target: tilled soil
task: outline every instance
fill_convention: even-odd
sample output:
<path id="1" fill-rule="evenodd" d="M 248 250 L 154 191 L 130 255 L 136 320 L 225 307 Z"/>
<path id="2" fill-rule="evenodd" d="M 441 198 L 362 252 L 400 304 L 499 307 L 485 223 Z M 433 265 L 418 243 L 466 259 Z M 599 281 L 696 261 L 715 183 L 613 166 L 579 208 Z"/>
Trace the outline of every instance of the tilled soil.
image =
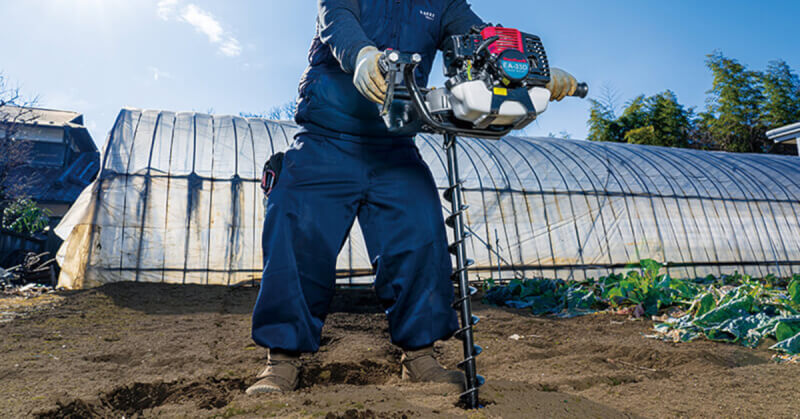
<path id="1" fill-rule="evenodd" d="M 703 341 L 676 345 L 642 337 L 651 332 L 652 322 L 607 313 L 568 319 L 535 317 L 523 311 L 492 307 L 475 302 L 475 311 L 482 319 L 475 329 L 477 342 L 485 348 L 478 362 L 479 372 L 488 379 L 480 395 L 485 408 L 467 412 L 456 406 L 457 395 L 445 385 L 407 383 L 400 379 L 400 350 L 390 344 L 385 318 L 369 290 L 340 290 L 323 333 L 323 346 L 318 354 L 306 356 L 300 389 L 290 394 L 248 396 L 243 393 L 264 364 L 264 352 L 250 341 L 250 312 L 258 290 L 250 287 L 236 288 L 122 283 L 47 297 L 39 310 L 30 310 L 35 301 L 26 300 L 24 313 L 0 325 L 0 417 L 324 417 L 328 418 L 515 417 L 800 417 L 800 365 L 771 363 L 771 351 Z M 460 359 L 460 341 L 436 344 L 441 360 L 452 369 Z M 13 311 L 14 301 L 0 301 L 6 311 Z"/>

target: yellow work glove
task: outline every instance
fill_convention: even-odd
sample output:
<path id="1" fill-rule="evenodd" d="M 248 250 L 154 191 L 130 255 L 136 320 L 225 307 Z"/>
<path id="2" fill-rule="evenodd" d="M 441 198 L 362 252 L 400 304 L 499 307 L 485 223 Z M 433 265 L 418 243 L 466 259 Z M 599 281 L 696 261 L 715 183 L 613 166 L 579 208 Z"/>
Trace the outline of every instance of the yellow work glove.
<path id="1" fill-rule="evenodd" d="M 365 97 L 369 100 L 382 105 L 385 99 L 387 87 L 385 79 L 381 72 L 378 61 L 382 53 L 376 48 L 372 46 L 366 46 L 360 50 L 357 56 L 355 69 L 353 78 L 353 82 L 357 90 Z"/>
<path id="2" fill-rule="evenodd" d="M 577 80 L 572 75 L 565 71 L 557 68 L 551 67 L 550 70 L 550 82 L 545 86 L 551 93 L 550 101 L 560 101 L 565 97 L 574 94 L 577 87 Z"/>

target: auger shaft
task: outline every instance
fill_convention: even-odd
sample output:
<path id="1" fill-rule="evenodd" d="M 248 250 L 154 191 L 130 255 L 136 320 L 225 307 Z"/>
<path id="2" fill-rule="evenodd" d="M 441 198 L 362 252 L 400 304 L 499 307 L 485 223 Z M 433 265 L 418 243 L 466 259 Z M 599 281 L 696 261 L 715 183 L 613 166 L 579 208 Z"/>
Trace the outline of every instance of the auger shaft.
<path id="1" fill-rule="evenodd" d="M 447 155 L 449 188 L 445 191 L 444 198 L 451 203 L 451 215 L 446 219 L 446 224 L 454 229 L 454 240 L 449 247 L 450 252 L 456 256 L 456 265 L 451 278 L 458 281 L 458 295 L 452 306 L 459 311 L 461 328 L 456 332 L 456 337 L 463 341 L 464 360 L 458 364 L 464 370 L 466 378 L 466 390 L 460 395 L 467 408 L 473 409 L 479 407 L 478 396 L 478 388 L 482 383 L 482 378 L 477 375 L 475 357 L 482 351 L 474 342 L 472 326 L 479 320 L 472 315 L 470 296 L 475 293 L 475 289 L 470 287 L 467 269 L 474 262 L 466 258 L 466 239 L 468 235 L 464 227 L 463 214 L 467 207 L 462 204 L 462 184 L 460 179 L 457 158 L 457 151 L 456 136 L 447 132 L 444 136 L 444 146 Z"/>

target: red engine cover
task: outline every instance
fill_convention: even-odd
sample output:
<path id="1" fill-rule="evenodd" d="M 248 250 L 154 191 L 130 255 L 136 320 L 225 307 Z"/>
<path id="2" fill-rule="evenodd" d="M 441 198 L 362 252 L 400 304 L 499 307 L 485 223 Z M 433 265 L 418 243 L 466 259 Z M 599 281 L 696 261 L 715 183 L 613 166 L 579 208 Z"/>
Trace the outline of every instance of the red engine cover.
<path id="1" fill-rule="evenodd" d="M 515 29 L 499 27 L 490 27 L 483 28 L 481 32 L 483 39 L 487 39 L 497 35 L 499 39 L 488 46 L 488 50 L 493 54 L 499 54 L 508 49 L 515 49 L 524 54 L 524 45 L 521 32 Z"/>

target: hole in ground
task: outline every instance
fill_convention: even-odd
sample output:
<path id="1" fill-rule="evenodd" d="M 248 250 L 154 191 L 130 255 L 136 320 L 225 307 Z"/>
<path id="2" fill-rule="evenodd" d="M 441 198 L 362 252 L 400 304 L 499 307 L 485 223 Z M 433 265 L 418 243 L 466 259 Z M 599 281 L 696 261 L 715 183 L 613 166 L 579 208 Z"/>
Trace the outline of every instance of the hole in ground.
<path id="1" fill-rule="evenodd" d="M 380 363 L 369 360 L 363 360 L 357 363 L 329 363 L 324 365 L 316 364 L 305 365 L 301 374 L 300 388 L 304 388 L 316 385 L 348 384 L 355 385 L 373 385 L 386 383 L 390 378 L 399 376 L 401 368 L 397 365 L 392 365 L 385 363 Z"/>
<path id="2" fill-rule="evenodd" d="M 629 373 L 589 375 L 573 378 L 540 383 L 538 385 L 540 391 L 549 392 L 557 391 L 562 386 L 568 386 L 577 391 L 583 391 L 602 384 L 613 386 L 638 383 L 645 377 L 652 379 L 661 379 L 668 378 L 669 374 L 665 372 L 656 372 L 647 374 L 635 374 Z"/>
<path id="3" fill-rule="evenodd" d="M 172 403 L 195 403 L 199 409 L 214 409 L 226 406 L 233 397 L 233 393 L 243 391 L 247 387 L 243 379 L 218 379 L 214 377 L 210 377 L 204 380 L 188 382 L 184 381 L 147 383 L 136 383 L 126 386 L 118 387 L 107 393 L 101 394 L 97 401 L 88 401 L 78 399 L 67 402 L 58 402 L 56 408 L 48 411 L 37 413 L 38 418 L 83 418 L 90 417 L 131 416 L 135 414 L 140 414 L 145 410 Z"/>
<path id="4" fill-rule="evenodd" d="M 478 411 L 483 408 L 496 403 L 494 400 L 482 398 L 479 394 L 478 401 Z M 472 410 L 467 405 L 465 400 L 459 398 L 459 399 L 454 405 L 459 408 L 466 410 Z"/>

